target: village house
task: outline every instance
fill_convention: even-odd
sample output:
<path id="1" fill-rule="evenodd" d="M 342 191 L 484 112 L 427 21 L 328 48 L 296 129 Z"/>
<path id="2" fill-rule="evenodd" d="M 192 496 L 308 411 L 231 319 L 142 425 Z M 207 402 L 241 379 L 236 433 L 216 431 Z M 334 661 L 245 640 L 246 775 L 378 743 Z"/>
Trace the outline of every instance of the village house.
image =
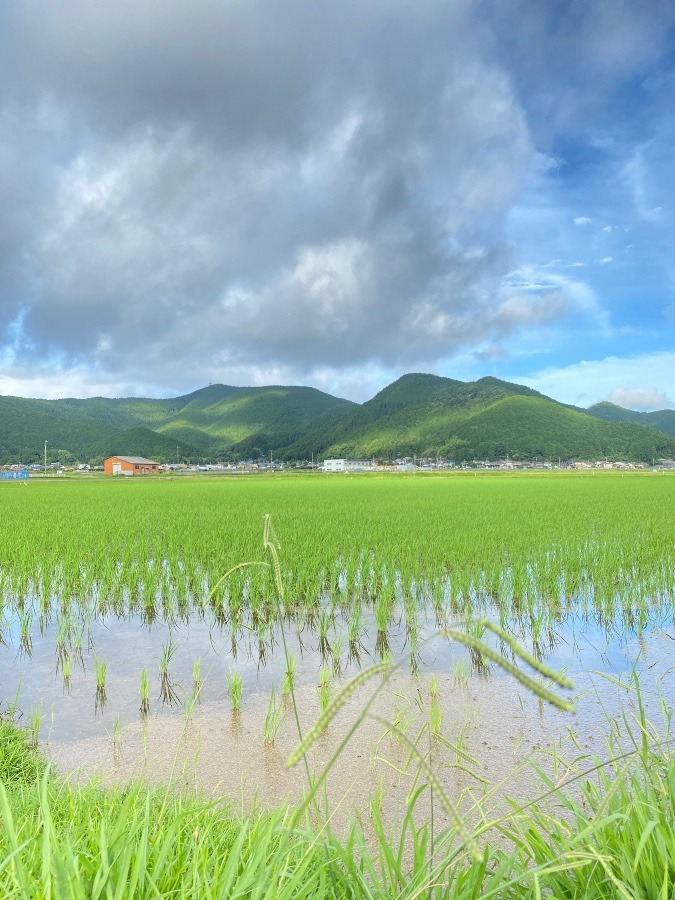
<path id="1" fill-rule="evenodd" d="M 131 476 L 159 474 L 159 463 L 139 456 L 112 456 L 104 460 L 104 474 L 109 475 L 118 475 Z"/>

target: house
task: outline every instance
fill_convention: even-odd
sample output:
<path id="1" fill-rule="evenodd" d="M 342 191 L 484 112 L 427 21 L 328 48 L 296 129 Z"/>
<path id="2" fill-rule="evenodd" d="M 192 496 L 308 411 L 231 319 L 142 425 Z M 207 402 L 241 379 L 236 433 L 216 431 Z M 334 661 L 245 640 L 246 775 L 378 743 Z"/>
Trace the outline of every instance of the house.
<path id="1" fill-rule="evenodd" d="M 155 474 L 159 474 L 159 463 L 139 456 L 112 456 L 104 460 L 104 474 L 109 475 L 116 475 L 133 476 Z"/>
<path id="2" fill-rule="evenodd" d="M 348 472 L 363 471 L 372 467 L 370 460 L 358 460 L 336 459 L 326 459 L 323 464 L 323 471 L 328 472 Z"/>

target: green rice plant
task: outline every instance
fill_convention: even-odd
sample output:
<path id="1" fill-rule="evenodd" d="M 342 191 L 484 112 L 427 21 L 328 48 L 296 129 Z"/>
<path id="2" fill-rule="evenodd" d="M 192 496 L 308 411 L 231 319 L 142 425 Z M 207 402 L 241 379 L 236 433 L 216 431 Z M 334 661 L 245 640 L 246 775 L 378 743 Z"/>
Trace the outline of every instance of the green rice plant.
<path id="1" fill-rule="evenodd" d="M 68 640 L 70 628 L 70 623 L 67 617 L 58 620 L 56 639 L 57 669 L 57 673 L 60 665 L 62 666 L 65 657 L 69 655 L 68 644 Z"/>
<path id="2" fill-rule="evenodd" d="M 201 692 L 204 683 L 201 668 L 201 658 L 197 658 L 193 665 L 192 679 L 193 683 L 192 695 L 193 699 L 197 700 Z"/>
<path id="3" fill-rule="evenodd" d="M 317 628 L 319 652 L 323 663 L 326 659 L 330 655 L 331 647 L 328 637 L 328 633 L 332 623 L 332 618 L 326 609 L 321 609 L 318 619 Z"/>
<path id="4" fill-rule="evenodd" d="M 62 667 L 63 690 L 66 695 L 70 696 L 72 685 L 72 661 L 70 656 L 68 653 L 63 660 Z"/>
<path id="5" fill-rule="evenodd" d="M 150 686 L 147 669 L 143 668 L 140 677 L 140 712 L 143 717 L 147 716 L 150 710 Z"/>
<path id="6" fill-rule="evenodd" d="M 360 605 L 356 605 L 352 611 L 347 623 L 348 645 L 348 663 L 354 662 L 360 666 L 360 656 L 362 648 L 361 638 L 363 625 L 362 622 L 362 610 Z"/>
<path id="7" fill-rule="evenodd" d="M 412 726 L 415 717 L 411 707 L 411 702 L 403 693 L 396 693 L 394 701 L 391 720 L 392 729 L 386 732 L 394 741 L 399 733 L 407 734 Z"/>
<path id="8" fill-rule="evenodd" d="M 238 714 L 240 710 L 243 693 L 243 678 L 235 669 L 227 675 L 227 688 L 231 703 L 233 713 Z"/>
<path id="9" fill-rule="evenodd" d="M 31 745 L 34 750 L 37 750 L 41 725 L 43 720 L 42 702 L 39 702 L 32 708 L 29 719 L 29 729 Z"/>
<path id="10" fill-rule="evenodd" d="M 170 664 L 178 646 L 171 637 L 168 642 L 163 644 L 161 654 L 159 666 L 160 682 L 160 698 L 163 704 L 168 704 L 172 705 L 178 703 L 179 699 L 178 694 L 171 679 L 170 672 Z"/>
<path id="11" fill-rule="evenodd" d="M 282 697 L 286 697 L 290 695 L 295 684 L 296 671 L 297 663 L 294 654 L 289 653 L 286 659 L 286 664 L 281 691 Z"/>
<path id="12" fill-rule="evenodd" d="M 319 678 L 317 690 L 321 712 L 325 712 L 330 702 L 332 691 L 332 674 L 330 668 L 322 667 L 319 672 Z"/>
<path id="13" fill-rule="evenodd" d="M 437 738 L 441 735 L 442 723 L 442 715 L 437 697 L 432 695 L 430 699 L 429 716 L 429 723 L 430 733 L 433 738 Z"/>
<path id="14" fill-rule="evenodd" d="M 116 754 L 120 753 L 122 746 L 122 728 L 120 716 L 118 714 L 113 721 L 112 736 L 113 747 Z"/>
<path id="15" fill-rule="evenodd" d="M 342 652 L 344 645 L 344 635 L 338 635 L 334 640 L 331 648 L 332 666 L 333 672 L 336 677 L 339 677 L 342 673 Z"/>
<path id="16" fill-rule="evenodd" d="M 263 732 L 265 746 L 272 746 L 283 724 L 285 715 L 283 705 L 277 702 L 276 697 L 275 689 L 273 684 L 264 723 Z"/>
<path id="17" fill-rule="evenodd" d="M 471 673 L 470 666 L 464 658 L 453 661 L 452 670 L 453 681 L 455 685 L 461 685 L 467 683 Z"/>
<path id="18" fill-rule="evenodd" d="M 186 695 L 184 699 L 184 720 L 186 728 L 191 723 L 196 705 L 197 699 L 194 695 Z"/>
<path id="19" fill-rule="evenodd" d="M 32 638 L 31 634 L 32 616 L 32 612 L 27 609 L 20 609 L 18 614 L 20 630 L 19 645 L 19 656 L 23 656 L 32 657 Z"/>
<path id="20" fill-rule="evenodd" d="M 95 668 L 96 694 L 95 695 L 95 711 L 103 710 L 107 701 L 106 679 L 107 673 L 107 664 L 96 656 L 94 660 Z"/>

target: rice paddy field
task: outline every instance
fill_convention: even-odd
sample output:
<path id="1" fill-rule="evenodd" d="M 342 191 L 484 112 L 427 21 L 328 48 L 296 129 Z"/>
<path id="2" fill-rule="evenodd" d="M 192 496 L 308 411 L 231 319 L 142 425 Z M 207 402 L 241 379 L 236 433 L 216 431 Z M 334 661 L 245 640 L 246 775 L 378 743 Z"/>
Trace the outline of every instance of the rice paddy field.
<path id="1" fill-rule="evenodd" d="M 0 882 L 4 896 L 456 896 L 675 896 L 671 826 L 675 789 L 669 719 L 675 693 L 675 475 L 648 472 L 635 474 L 280 475 L 230 478 L 45 480 L 0 485 L 3 537 L 0 549 L 0 669 L 7 753 L 37 753 L 34 772 L 3 770 Z M 160 886 L 157 828 L 184 866 Z M 113 827 L 122 808 L 143 847 L 142 861 Z M 195 836 L 201 832 L 228 862 L 219 872 Z M 101 840 L 120 849 L 102 869 Z M 619 822 L 625 845 L 610 848 Z"/>

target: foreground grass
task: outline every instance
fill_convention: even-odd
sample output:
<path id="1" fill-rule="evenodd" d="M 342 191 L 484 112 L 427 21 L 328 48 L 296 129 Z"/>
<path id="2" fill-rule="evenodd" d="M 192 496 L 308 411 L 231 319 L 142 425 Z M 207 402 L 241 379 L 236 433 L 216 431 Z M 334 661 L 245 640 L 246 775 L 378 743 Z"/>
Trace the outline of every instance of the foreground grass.
<path id="1" fill-rule="evenodd" d="M 469 841 L 452 829 L 432 836 L 430 826 L 414 827 L 412 813 L 391 834 L 374 812 L 370 826 L 357 823 L 339 838 L 326 826 L 320 829 L 290 809 L 242 814 L 234 809 L 170 790 L 146 788 L 140 784 L 104 790 L 94 785 L 75 786 L 54 776 L 31 747 L 27 734 L 10 721 L 0 721 L 0 897 L 43 898 L 310 898 L 388 897 L 479 898 L 669 898 L 675 895 L 675 756 L 652 743 L 653 736 L 643 718 L 634 723 L 635 750 L 576 782 L 576 789 L 565 795 L 552 787 L 548 802 L 515 809 L 505 818 L 483 822 Z M 484 849 L 499 834 L 498 846 L 475 853 L 474 838 Z"/>

